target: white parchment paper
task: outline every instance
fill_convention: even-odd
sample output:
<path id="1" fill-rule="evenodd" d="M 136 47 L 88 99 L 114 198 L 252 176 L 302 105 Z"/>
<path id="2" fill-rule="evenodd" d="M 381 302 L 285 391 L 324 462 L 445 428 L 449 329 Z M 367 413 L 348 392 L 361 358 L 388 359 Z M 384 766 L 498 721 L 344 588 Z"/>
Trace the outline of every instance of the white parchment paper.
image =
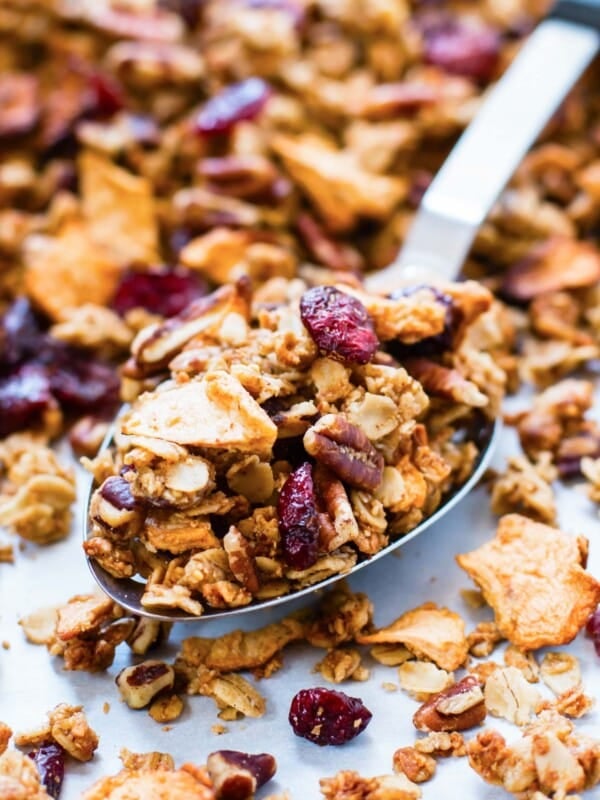
<path id="1" fill-rule="evenodd" d="M 362 698 L 374 717 L 364 733 L 345 746 L 321 748 L 294 735 L 287 720 L 290 701 L 298 689 L 327 684 L 312 670 L 325 652 L 302 645 L 286 649 L 283 669 L 257 685 L 267 700 L 267 712 L 262 719 L 224 723 L 228 731 L 219 737 L 210 728 L 220 721 L 212 699 L 200 697 L 187 698 L 184 714 L 166 731 L 143 711 L 132 711 L 121 703 L 113 680 L 119 669 L 132 662 L 127 646 L 118 648 L 116 661 L 107 673 L 64 672 L 61 659 L 49 657 L 45 648 L 29 645 L 17 623 L 19 617 L 40 607 L 65 602 L 71 595 L 91 590 L 94 586 L 81 552 L 79 517 L 69 540 L 47 548 L 27 547 L 17 554 L 16 565 L 0 564 L 0 641 L 6 642 L 10 649 L 0 649 L 0 719 L 16 730 L 28 730 L 45 720 L 45 712 L 60 702 L 84 705 L 87 716 L 100 737 L 100 746 L 92 762 L 83 765 L 69 762 L 61 800 L 74 800 L 100 776 L 117 772 L 121 766 L 118 755 L 122 746 L 138 752 L 157 750 L 171 753 L 178 764 L 187 761 L 203 763 L 208 753 L 221 748 L 273 753 L 279 765 L 276 776 L 257 796 L 286 791 L 295 800 L 319 799 L 319 779 L 343 769 L 356 769 L 364 776 L 391 773 L 393 750 L 413 743 L 416 735 L 411 719 L 418 704 L 400 690 L 389 693 L 381 684 L 398 681 L 396 669 L 364 659 L 371 672 L 368 682 L 349 682 L 333 687 Z M 490 609 L 474 611 L 464 603 L 458 591 L 473 585 L 455 563 L 454 554 L 472 549 L 493 536 L 496 522 L 489 512 L 489 497 L 481 487 L 442 520 L 407 545 L 358 574 L 350 583 L 355 589 L 367 592 L 375 604 L 375 624 L 387 624 L 403 612 L 429 600 L 456 610 L 466 619 L 468 630 L 479 621 L 491 618 Z M 440 759 L 435 779 L 422 785 L 424 799 L 499 800 L 509 795 L 484 783 L 469 767 L 466 759 Z M 589 568 L 595 576 L 600 576 L 600 528 L 595 507 L 580 490 L 558 486 L 560 522 L 564 530 L 587 535 L 591 542 Z M 207 621 L 175 626 L 170 643 L 151 657 L 174 658 L 180 638 L 191 635 L 213 636 L 235 627 L 254 628 L 285 614 L 294 604 L 268 613 L 246 614 L 226 624 Z M 590 694 L 600 698 L 600 661 L 590 641 L 581 635 L 567 649 L 580 659 L 585 687 Z M 502 470 L 506 453 L 517 452 L 514 432 L 506 429 L 493 464 Z M 600 713 L 595 710 L 576 724 L 589 734 L 600 735 Z M 517 728 L 490 717 L 486 721 L 512 739 L 521 736 Z M 104 703 L 111 704 L 108 713 L 103 712 Z M 503 660 L 498 650 L 491 658 Z"/>

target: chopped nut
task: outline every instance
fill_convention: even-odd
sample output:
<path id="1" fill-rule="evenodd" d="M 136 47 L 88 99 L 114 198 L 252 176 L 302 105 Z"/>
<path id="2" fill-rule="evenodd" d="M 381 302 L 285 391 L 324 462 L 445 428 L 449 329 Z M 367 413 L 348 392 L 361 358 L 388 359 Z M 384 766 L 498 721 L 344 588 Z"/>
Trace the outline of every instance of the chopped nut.
<path id="1" fill-rule="evenodd" d="M 137 709 L 147 706 L 155 697 L 158 693 L 166 689 L 172 689 L 174 682 L 174 671 L 172 667 L 162 661 L 148 660 L 137 665 L 125 668 L 116 676 L 116 682 L 122 698 L 130 708 Z"/>
<path id="2" fill-rule="evenodd" d="M 467 676 L 457 683 L 453 684 L 439 692 L 424 703 L 413 716 L 413 723 L 418 730 L 433 731 L 461 731 L 479 724 L 483 721 L 486 715 L 486 708 L 480 684 L 475 676 Z"/>
<path id="3" fill-rule="evenodd" d="M 270 780 L 276 772 L 276 760 L 268 753 L 251 754 L 230 750 L 220 750 L 209 754 L 207 761 L 207 769 L 213 783 L 217 800 L 234 800 L 239 797 L 253 797 L 256 790 Z"/>
<path id="4" fill-rule="evenodd" d="M 434 758 L 411 747 L 404 747 L 396 750 L 393 755 L 393 767 L 396 772 L 401 772 L 406 775 L 408 779 L 416 783 L 424 782 L 432 778 L 435 772 L 436 766 L 436 762 Z"/>
<path id="5" fill-rule="evenodd" d="M 161 769 L 168 771 L 174 770 L 175 766 L 174 761 L 172 756 L 168 754 L 159 752 L 139 753 L 130 752 L 127 748 L 121 748 L 119 755 L 125 769 L 132 771 L 151 771 Z"/>

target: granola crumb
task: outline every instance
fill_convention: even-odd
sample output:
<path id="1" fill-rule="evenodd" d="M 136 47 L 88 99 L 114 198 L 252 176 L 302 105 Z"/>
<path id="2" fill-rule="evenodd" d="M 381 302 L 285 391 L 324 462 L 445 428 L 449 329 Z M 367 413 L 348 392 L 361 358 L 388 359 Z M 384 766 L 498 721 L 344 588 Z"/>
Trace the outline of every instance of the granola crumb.
<path id="1" fill-rule="evenodd" d="M 10 650 L 11 646 L 11 643 L 7 640 L 3 640 L 1 644 L 2 648 L 5 650 Z"/>
<path id="2" fill-rule="evenodd" d="M 228 732 L 228 730 L 227 726 L 217 723 L 216 723 L 211 726 L 211 732 L 216 735 L 222 735 Z"/>
<path id="3" fill-rule="evenodd" d="M 107 700 L 103 703 L 102 710 L 104 714 L 108 714 L 110 712 L 110 708 L 111 708 L 110 704 Z"/>

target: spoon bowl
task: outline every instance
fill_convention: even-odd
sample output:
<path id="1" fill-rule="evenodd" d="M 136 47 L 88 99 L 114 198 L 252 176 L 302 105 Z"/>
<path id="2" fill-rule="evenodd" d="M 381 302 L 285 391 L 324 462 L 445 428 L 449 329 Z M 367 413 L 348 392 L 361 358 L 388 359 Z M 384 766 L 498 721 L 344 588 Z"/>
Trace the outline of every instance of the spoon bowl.
<path id="1" fill-rule="evenodd" d="M 133 614 L 168 622 L 190 622 L 231 617 L 239 614 L 268 609 L 310 594 L 359 571 L 386 555 L 400 548 L 440 520 L 475 487 L 487 468 L 502 428 L 501 420 L 490 421 L 482 417 L 475 429 L 469 432 L 469 437 L 478 448 L 479 454 L 471 474 L 463 484 L 445 497 L 436 511 L 409 532 L 396 539 L 372 556 L 365 557 L 347 572 L 337 574 L 298 590 L 273 598 L 261 601 L 256 600 L 245 606 L 223 610 L 207 608 L 202 617 L 177 611 L 152 611 L 142 606 L 141 599 L 146 587 L 143 580 L 115 578 L 98 565 L 96 561 L 86 557 L 89 568 L 101 589 L 125 610 Z M 88 496 L 88 505 L 84 519 L 84 539 L 88 538 L 90 532 L 89 519 L 89 503 L 95 482 L 90 478 Z M 112 445 L 114 426 L 107 435 L 100 450 L 100 454 Z"/>

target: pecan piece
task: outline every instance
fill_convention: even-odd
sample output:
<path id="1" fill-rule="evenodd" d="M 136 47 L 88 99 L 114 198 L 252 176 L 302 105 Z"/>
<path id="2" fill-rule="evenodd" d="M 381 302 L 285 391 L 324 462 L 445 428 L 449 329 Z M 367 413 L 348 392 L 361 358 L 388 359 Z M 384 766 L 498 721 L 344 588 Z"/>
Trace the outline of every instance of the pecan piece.
<path id="1" fill-rule="evenodd" d="M 217 800 L 238 800 L 238 798 L 247 798 L 254 797 L 255 791 L 272 778 L 276 770 L 276 762 L 273 756 L 267 753 L 249 754 L 232 750 L 219 750 L 208 755 L 207 762 L 207 768 L 214 785 Z"/>
<path id="2" fill-rule="evenodd" d="M 420 707 L 413 716 L 413 723 L 418 730 L 431 731 L 456 731 L 465 730 L 481 723 L 487 714 L 480 682 L 475 676 L 470 675 L 448 688 L 438 693 Z"/>
<path id="3" fill-rule="evenodd" d="M 305 434 L 303 440 L 305 450 L 318 461 L 331 469 L 338 478 L 356 488 L 372 491 L 378 487 L 382 480 L 384 463 L 383 457 L 373 446 L 364 432 L 341 415 L 328 414 L 320 418 Z"/>

